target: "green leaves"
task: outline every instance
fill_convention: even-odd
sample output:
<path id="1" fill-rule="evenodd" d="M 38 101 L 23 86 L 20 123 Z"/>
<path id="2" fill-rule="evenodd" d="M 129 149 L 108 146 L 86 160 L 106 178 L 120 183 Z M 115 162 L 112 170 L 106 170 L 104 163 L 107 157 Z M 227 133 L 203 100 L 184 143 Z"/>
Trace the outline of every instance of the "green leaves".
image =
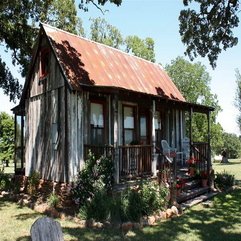
<path id="1" fill-rule="evenodd" d="M 14 121 L 12 117 L 6 113 L 5 112 L 1 112 L 3 113 L 0 113 L 0 161 L 4 161 L 8 162 L 13 159 L 14 149 Z"/>
<path id="2" fill-rule="evenodd" d="M 179 31 L 182 38 L 182 42 L 187 46 L 185 54 L 187 54 L 191 60 L 192 60 L 199 55 L 202 57 L 206 57 L 207 56 L 212 67 L 215 68 L 217 59 L 222 50 L 225 50 L 234 46 L 238 44 L 238 38 L 233 35 L 233 29 L 238 27 L 239 23 L 238 12 L 239 6 L 236 1 L 224 0 L 212 0 L 208 1 L 192 0 L 199 4 L 199 11 L 195 6 L 197 5 L 192 5 L 194 9 L 189 8 L 181 11 L 179 17 L 180 24 L 179 27 Z M 183 2 L 185 6 L 188 6 L 191 0 L 184 0 Z"/>
<path id="3" fill-rule="evenodd" d="M 183 95 L 188 102 L 210 106 L 214 107 L 215 109 L 211 114 L 211 133 L 212 137 L 211 142 L 212 150 L 216 152 L 223 144 L 222 138 L 222 134 L 223 130 L 220 124 L 216 123 L 216 118 L 221 108 L 218 103 L 216 95 L 211 93 L 210 84 L 211 78 L 209 74 L 206 70 L 206 67 L 200 63 L 191 63 L 183 58 L 182 57 L 178 57 L 165 67 L 165 68 L 171 78 Z M 193 141 L 207 141 L 207 119 L 205 115 L 197 113 L 193 114 L 192 130 L 193 128 Z"/>

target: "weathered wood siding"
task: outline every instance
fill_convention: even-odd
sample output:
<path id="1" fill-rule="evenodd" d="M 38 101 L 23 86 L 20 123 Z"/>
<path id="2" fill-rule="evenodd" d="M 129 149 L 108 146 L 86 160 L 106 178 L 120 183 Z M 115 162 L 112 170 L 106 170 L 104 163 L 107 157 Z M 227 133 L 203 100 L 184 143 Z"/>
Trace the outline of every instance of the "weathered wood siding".
<path id="1" fill-rule="evenodd" d="M 75 178 L 84 162 L 84 158 L 83 153 L 84 149 L 83 144 L 83 103 L 82 93 L 75 93 L 68 91 L 68 130 L 67 129 L 68 137 L 68 151 L 69 177 L 69 181 L 74 181 Z"/>
<path id="2" fill-rule="evenodd" d="M 64 80 L 54 55 L 51 52 L 49 60 L 50 64 L 49 69 L 49 73 L 46 79 L 40 81 L 40 75 L 39 71 L 40 61 L 40 57 L 38 57 L 34 67 L 34 73 L 33 73 L 29 88 L 29 97 L 26 101 L 26 144 L 25 142 L 26 149 L 25 153 L 26 167 L 26 175 L 29 176 L 34 170 L 40 173 L 42 178 L 47 180 L 62 181 L 66 181 L 65 159 L 64 161 L 65 153 L 65 125 L 66 127 L 65 118 L 65 89 Z M 43 45 L 48 44 L 43 41 Z"/>

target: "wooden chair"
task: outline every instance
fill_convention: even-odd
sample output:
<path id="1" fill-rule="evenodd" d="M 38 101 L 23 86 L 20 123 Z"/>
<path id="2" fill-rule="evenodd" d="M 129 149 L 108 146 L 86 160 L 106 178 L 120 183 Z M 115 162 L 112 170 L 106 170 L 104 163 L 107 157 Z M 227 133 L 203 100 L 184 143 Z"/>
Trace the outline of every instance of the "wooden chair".
<path id="1" fill-rule="evenodd" d="M 62 230 L 60 224 L 56 221 L 51 218 L 47 217 L 42 217 L 38 219 L 32 224 L 31 231 L 30 230 L 31 236 L 31 240 L 34 241 L 64 241 L 63 236 Z"/>

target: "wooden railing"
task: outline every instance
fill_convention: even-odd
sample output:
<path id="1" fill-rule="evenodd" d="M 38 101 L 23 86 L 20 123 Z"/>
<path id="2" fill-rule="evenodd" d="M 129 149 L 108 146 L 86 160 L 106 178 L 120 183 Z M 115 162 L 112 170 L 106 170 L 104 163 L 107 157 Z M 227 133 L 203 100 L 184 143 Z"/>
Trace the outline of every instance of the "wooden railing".
<path id="1" fill-rule="evenodd" d="M 131 145 L 129 146 L 120 146 L 118 147 L 119 151 L 119 172 L 120 178 L 128 179 L 150 175 L 152 174 L 152 146 L 150 145 Z"/>
<path id="2" fill-rule="evenodd" d="M 119 175 L 120 179 L 131 179 L 139 177 L 147 176 L 152 174 L 152 145 L 136 145 L 120 146 L 116 148 L 112 146 L 106 146 L 84 145 L 84 159 L 86 160 L 90 151 L 96 158 L 100 158 L 101 155 L 107 156 L 114 160 L 118 161 L 119 171 Z"/>
<path id="3" fill-rule="evenodd" d="M 157 151 L 158 155 L 159 153 L 158 159 L 158 163 L 157 167 L 158 173 L 158 179 L 159 183 L 168 183 L 170 185 L 172 181 L 174 172 L 174 165 L 173 161 L 162 153 L 163 152 Z"/>
<path id="4" fill-rule="evenodd" d="M 96 159 L 100 158 L 102 156 L 107 156 L 114 160 L 114 158 L 115 150 L 113 146 L 109 146 L 107 145 L 103 146 L 93 145 L 84 145 L 84 157 L 85 161 L 87 159 L 90 152 L 94 155 Z"/>
<path id="5" fill-rule="evenodd" d="M 197 165 L 197 170 L 198 168 L 199 172 L 203 171 L 207 171 L 208 166 L 209 152 L 209 148 L 208 143 L 202 142 L 194 142 L 192 146 L 191 146 L 194 158 L 198 161 L 196 165 Z"/>

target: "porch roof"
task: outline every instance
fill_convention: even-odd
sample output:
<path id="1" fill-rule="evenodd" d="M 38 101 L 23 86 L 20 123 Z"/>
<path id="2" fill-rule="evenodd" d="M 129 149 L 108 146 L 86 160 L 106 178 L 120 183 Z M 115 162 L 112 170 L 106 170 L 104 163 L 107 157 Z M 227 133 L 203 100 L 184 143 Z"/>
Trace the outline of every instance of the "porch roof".
<path id="1" fill-rule="evenodd" d="M 118 88 L 157 96 L 167 99 L 185 102 L 185 99 L 164 70 L 160 65 L 129 54 L 108 46 L 80 37 L 42 23 L 42 28 L 46 34 L 55 52 L 57 58 L 62 68 L 64 74 L 70 86 L 74 90 L 81 90 L 83 86 L 89 86 Z"/>

